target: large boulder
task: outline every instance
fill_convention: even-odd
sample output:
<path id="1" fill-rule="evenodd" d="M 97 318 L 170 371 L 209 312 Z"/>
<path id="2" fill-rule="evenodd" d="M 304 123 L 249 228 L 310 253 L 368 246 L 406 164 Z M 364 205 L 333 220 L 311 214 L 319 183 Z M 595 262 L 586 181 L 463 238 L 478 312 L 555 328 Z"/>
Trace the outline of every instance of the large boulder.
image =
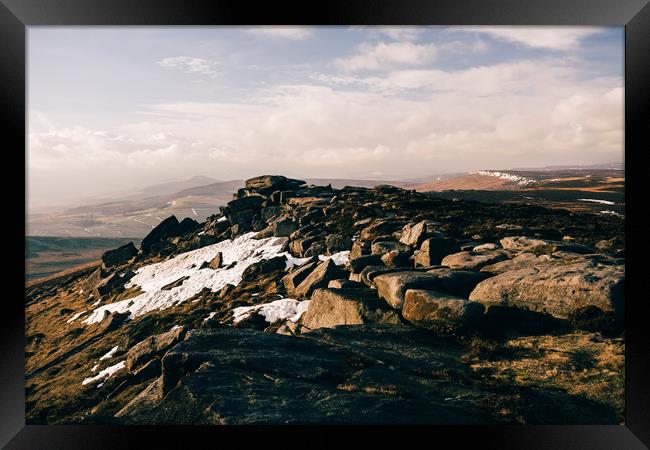
<path id="1" fill-rule="evenodd" d="M 242 280 L 252 280 L 261 275 L 280 270 L 286 269 L 287 259 L 285 255 L 280 255 L 275 257 L 267 259 L 263 259 L 248 266 L 242 274 Z"/>
<path id="2" fill-rule="evenodd" d="M 134 242 L 129 242 L 129 243 L 120 247 L 116 249 L 105 252 L 102 256 L 102 261 L 105 267 L 110 267 L 122 264 L 127 262 L 133 257 L 137 254 L 137 249 L 133 243 Z"/>
<path id="3" fill-rule="evenodd" d="M 515 252 L 537 252 L 547 248 L 554 247 L 552 241 L 542 239 L 532 238 L 524 236 L 509 236 L 500 240 L 500 244 L 504 249 Z"/>
<path id="4" fill-rule="evenodd" d="M 149 337 L 135 345 L 127 352 L 126 359 L 126 369 L 132 373 L 138 368 L 155 357 L 161 356 L 174 345 L 182 340 L 187 330 L 186 327 L 177 327 L 167 332 Z"/>
<path id="5" fill-rule="evenodd" d="M 371 241 L 375 238 L 382 236 L 387 235 L 399 230 L 403 227 L 403 222 L 392 219 L 380 219 L 376 220 L 366 227 L 361 230 L 359 238 L 363 241 Z"/>
<path id="6" fill-rule="evenodd" d="M 406 291 L 410 289 L 421 289 L 437 291 L 452 295 L 466 298 L 478 283 L 485 279 L 488 275 L 480 272 L 455 270 L 444 268 L 438 268 L 427 272 L 415 271 L 401 271 L 382 274 L 374 277 L 373 281 L 380 296 L 394 308 L 401 309 L 403 305 Z"/>
<path id="7" fill-rule="evenodd" d="M 374 254 L 376 255 L 364 255 L 349 259 L 348 263 L 353 274 L 354 273 L 360 273 L 365 267 L 373 265 L 382 265 L 383 263 L 380 255 Z"/>
<path id="8" fill-rule="evenodd" d="M 260 209 L 265 200 L 263 196 L 255 194 L 243 197 L 231 201 L 227 203 L 227 213 L 231 213 L 238 212 L 246 210 L 255 209 Z"/>
<path id="9" fill-rule="evenodd" d="M 501 261 L 482 266 L 480 270 L 483 272 L 488 272 L 494 274 L 498 274 L 513 270 L 517 270 L 532 266 L 540 265 L 548 263 L 559 262 L 548 255 L 545 254 L 541 255 L 536 255 L 532 253 L 525 252 L 518 255 L 514 258 Z"/>
<path id="10" fill-rule="evenodd" d="M 531 252 L 537 254 L 549 254 L 560 250 L 573 253 L 582 254 L 589 254 L 596 251 L 589 247 L 575 243 L 532 238 L 524 236 L 510 236 L 500 240 L 501 245 L 504 249 L 515 252 Z"/>
<path id="11" fill-rule="evenodd" d="M 486 265 L 498 262 L 508 258 L 508 254 L 506 252 L 499 250 L 487 250 L 482 252 L 470 251 L 465 251 L 448 255 L 441 260 L 441 265 L 457 269 L 464 269 L 477 270 Z"/>
<path id="12" fill-rule="evenodd" d="M 371 289 L 355 288 L 357 289 L 314 289 L 309 307 L 301 319 L 301 324 L 308 329 L 315 329 L 325 327 L 332 327 L 340 325 L 355 325 L 376 322 L 383 323 L 400 324 L 399 314 L 378 297 Z"/>
<path id="13" fill-rule="evenodd" d="M 439 292 L 415 289 L 408 289 L 405 294 L 405 299 L 402 310 L 402 316 L 408 321 L 417 326 L 428 329 L 442 336 L 449 336 L 457 334 L 472 328 L 480 323 L 484 312 L 484 306 L 480 303 L 471 301 Z"/>
<path id="14" fill-rule="evenodd" d="M 460 248 L 458 244 L 454 239 L 442 235 L 426 239 L 425 239 L 421 246 L 420 251 L 415 256 L 415 267 L 428 267 L 440 264 L 444 257 L 452 253 L 458 252 Z"/>
<path id="15" fill-rule="evenodd" d="M 408 224 L 403 227 L 400 242 L 414 248 L 419 248 L 427 237 L 434 232 L 434 228 L 437 223 L 432 221 L 424 220 L 415 224 Z"/>
<path id="16" fill-rule="evenodd" d="M 396 251 L 407 252 L 411 249 L 406 245 L 399 242 L 389 241 L 377 241 L 371 244 L 371 254 L 376 254 L 383 255 L 392 251 Z"/>
<path id="17" fill-rule="evenodd" d="M 563 264 L 546 264 L 502 273 L 479 283 L 468 298 L 488 305 L 493 304 L 519 307 L 541 312 L 545 312 L 559 318 L 566 318 L 575 310 L 593 305 L 605 312 L 611 312 L 618 317 L 623 317 L 624 303 L 624 266 L 616 264 L 606 264 L 593 259 L 583 259 Z"/>
<path id="18" fill-rule="evenodd" d="M 251 223 L 255 215 L 255 211 L 251 210 L 242 210 L 244 211 L 233 212 L 228 214 L 228 220 L 231 226 L 238 225 L 247 229 L 250 228 Z"/>
<path id="19" fill-rule="evenodd" d="M 352 243 L 350 237 L 335 233 L 328 235 L 325 241 L 325 244 L 327 252 L 330 255 L 340 251 L 350 250 Z"/>
<path id="20" fill-rule="evenodd" d="M 201 228 L 201 224 L 196 221 L 192 218 L 186 217 L 177 225 L 174 231 L 173 236 L 184 236 L 197 230 Z"/>
<path id="21" fill-rule="evenodd" d="M 400 251 L 396 250 L 392 250 L 382 255 L 381 258 L 382 261 L 385 266 L 391 268 L 404 267 L 408 267 L 412 266 L 411 255 L 409 252 Z"/>
<path id="22" fill-rule="evenodd" d="M 325 288 L 330 280 L 332 280 L 344 277 L 344 272 L 330 259 L 322 262 L 308 275 L 304 279 L 295 289 L 293 295 L 294 295 L 300 298 L 310 296 L 314 289 L 319 288 Z"/>
<path id="23" fill-rule="evenodd" d="M 263 193 L 271 193 L 278 190 L 286 190 L 295 189 L 304 184 L 305 184 L 303 180 L 290 179 L 284 176 L 278 175 L 263 175 L 246 180 L 245 187 L 248 190 Z"/>
<path id="24" fill-rule="evenodd" d="M 145 255 L 151 252 L 153 245 L 157 244 L 168 237 L 175 235 L 177 227 L 179 223 L 176 217 L 172 215 L 161 222 L 141 241 L 141 249 Z"/>
<path id="25" fill-rule="evenodd" d="M 279 220 L 275 221 L 272 225 L 272 232 L 273 236 L 280 237 L 288 237 L 294 232 L 298 229 L 298 228 L 294 221 L 288 218 L 286 218 Z"/>

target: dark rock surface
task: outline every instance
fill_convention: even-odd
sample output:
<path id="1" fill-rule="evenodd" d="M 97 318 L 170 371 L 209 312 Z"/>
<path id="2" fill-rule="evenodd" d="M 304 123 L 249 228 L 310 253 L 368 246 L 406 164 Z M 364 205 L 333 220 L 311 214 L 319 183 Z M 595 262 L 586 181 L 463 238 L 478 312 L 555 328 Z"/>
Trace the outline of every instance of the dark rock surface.
<path id="1" fill-rule="evenodd" d="M 111 267 L 117 265 L 123 264 L 127 262 L 133 257 L 137 254 L 137 250 L 133 242 L 129 242 L 129 243 L 118 248 L 114 250 L 110 250 L 104 253 L 101 258 L 103 263 L 106 267 Z"/>
<path id="2" fill-rule="evenodd" d="M 556 408 L 553 396 L 529 389 L 485 385 L 460 359 L 462 353 L 459 346 L 435 339 L 426 331 L 398 325 L 364 325 L 317 330 L 299 338 L 250 330 L 215 329 L 190 331 L 186 340 L 165 354 L 161 379 L 150 384 L 144 392 L 120 411 L 120 423 L 157 424 L 404 424 L 493 424 L 505 421 L 494 410 L 490 400 L 506 391 L 514 398 L 526 394 L 526 404 L 520 412 L 528 421 L 547 416 L 546 422 L 563 423 L 569 420 L 587 423 L 594 418 L 594 407 L 578 400 L 566 400 L 564 408 Z M 515 408 L 519 402 L 513 401 L 509 406 Z"/>

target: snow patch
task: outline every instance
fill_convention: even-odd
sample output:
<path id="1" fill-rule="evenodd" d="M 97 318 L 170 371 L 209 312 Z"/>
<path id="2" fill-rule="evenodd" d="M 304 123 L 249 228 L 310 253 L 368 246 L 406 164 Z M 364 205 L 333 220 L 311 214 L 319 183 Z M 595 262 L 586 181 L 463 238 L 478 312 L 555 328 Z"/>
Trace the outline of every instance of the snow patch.
<path id="1" fill-rule="evenodd" d="M 96 376 L 84 379 L 81 384 L 84 385 L 89 384 L 104 378 L 109 378 L 115 373 L 125 368 L 125 361 L 122 361 L 99 372 Z"/>
<path id="2" fill-rule="evenodd" d="M 346 264 L 349 260 L 349 256 L 350 252 L 351 251 L 348 250 L 344 251 L 338 252 L 330 256 L 319 255 L 319 259 L 322 261 L 327 261 L 325 260 L 332 259 L 333 263 L 338 266 Z"/>
<path id="3" fill-rule="evenodd" d="M 86 312 L 85 310 L 78 313 L 77 313 L 70 318 L 66 323 L 70 323 L 74 321 Z"/>
<path id="4" fill-rule="evenodd" d="M 268 323 L 273 323 L 279 320 L 289 320 L 295 323 L 308 308 L 311 300 L 300 301 L 288 298 L 284 298 L 269 303 L 245 307 L 233 308 L 233 314 L 234 318 L 233 322 L 235 324 L 248 317 L 255 312 L 263 316 Z"/>
<path id="5" fill-rule="evenodd" d="M 536 181 L 529 178 L 524 177 L 511 174 L 505 172 L 491 171 L 487 171 L 481 170 L 479 171 L 471 172 L 471 174 L 477 174 L 479 175 L 496 177 L 504 180 L 513 182 L 520 185 L 528 185 L 536 183 Z"/>
<path id="6" fill-rule="evenodd" d="M 216 315 L 216 312 L 212 312 L 202 321 L 205 322 L 206 322 Z"/>
<path id="7" fill-rule="evenodd" d="M 100 361 L 103 360 L 107 359 L 112 358 L 119 348 L 119 346 L 116 346 L 111 349 L 111 350 L 101 357 L 100 356 Z"/>
<path id="8" fill-rule="evenodd" d="M 610 201 L 598 199 L 593 199 L 581 198 L 576 200 L 579 200 L 577 201 L 591 202 L 610 205 L 614 205 L 617 203 Z"/>
<path id="9" fill-rule="evenodd" d="M 135 297 L 102 306 L 94 310 L 83 323 L 89 324 L 101 322 L 104 318 L 106 312 L 130 313 L 132 318 L 157 310 L 165 309 L 181 303 L 191 298 L 206 287 L 215 293 L 228 284 L 238 285 L 241 281 L 244 270 L 252 264 L 267 259 L 283 255 L 287 257 L 287 269 L 296 265 L 303 265 L 309 258 L 293 258 L 288 252 L 280 252 L 288 237 L 276 237 L 254 240 L 255 232 L 251 232 L 232 240 L 228 240 L 178 255 L 166 261 L 145 266 L 138 269 L 135 276 L 124 286 L 128 288 L 139 286 L 143 293 Z M 202 263 L 211 261 L 220 251 L 223 256 L 223 263 L 225 267 L 233 262 L 237 263 L 233 268 L 208 269 L 199 269 Z M 182 277 L 188 277 L 183 284 L 168 290 L 160 289 Z"/>
<path id="10" fill-rule="evenodd" d="M 620 217 L 622 217 L 622 215 L 614 211 L 608 210 L 602 210 L 599 212 L 603 214 L 614 215 Z"/>

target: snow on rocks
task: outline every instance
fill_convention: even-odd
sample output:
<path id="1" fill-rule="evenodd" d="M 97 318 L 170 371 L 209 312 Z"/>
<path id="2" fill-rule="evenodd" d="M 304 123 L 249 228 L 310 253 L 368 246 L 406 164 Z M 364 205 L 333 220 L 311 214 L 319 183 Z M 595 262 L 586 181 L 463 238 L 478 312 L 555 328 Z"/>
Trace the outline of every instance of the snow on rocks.
<path id="1" fill-rule="evenodd" d="M 139 286 L 143 293 L 135 297 L 96 308 L 83 323 L 89 324 L 102 322 L 107 312 L 130 313 L 132 318 L 145 314 L 151 311 L 169 308 L 185 301 L 207 288 L 214 292 L 218 291 L 227 284 L 238 285 L 241 281 L 244 270 L 252 264 L 267 259 L 282 255 L 287 256 L 287 268 L 305 263 L 308 258 L 294 258 L 288 253 L 280 251 L 287 240 L 286 237 L 275 237 L 263 239 L 253 239 L 256 233 L 251 232 L 232 240 L 228 240 L 179 255 L 166 261 L 145 266 L 137 270 L 136 274 L 124 287 L 129 288 Z M 236 262 L 234 267 L 214 270 L 209 268 L 200 269 L 202 263 L 211 261 L 219 252 L 222 252 L 224 267 Z M 181 284 L 166 291 L 161 288 L 184 277 L 188 278 Z"/>
<path id="2" fill-rule="evenodd" d="M 350 251 L 346 250 L 347 251 L 341 251 L 334 254 L 330 256 L 319 255 L 319 260 L 324 261 L 330 259 L 334 262 L 334 264 L 338 266 L 343 265 L 347 263 L 349 259 Z M 304 258 L 307 260 L 310 258 Z"/>
<path id="3" fill-rule="evenodd" d="M 615 202 L 599 199 L 579 198 L 578 201 L 589 202 L 604 204 L 609 205 L 613 205 L 617 204 Z"/>
<path id="4" fill-rule="evenodd" d="M 125 361 L 122 361 L 101 371 L 97 375 L 93 377 L 87 378 L 82 381 L 82 385 L 86 385 L 100 380 L 105 378 L 109 378 L 115 373 L 125 368 Z"/>
<path id="5" fill-rule="evenodd" d="M 120 346 L 116 346 L 111 349 L 111 350 L 101 357 L 100 356 L 100 361 L 103 360 L 112 358 L 114 354 L 118 351 L 119 347 Z"/>
<path id="6" fill-rule="evenodd" d="M 481 171 L 471 172 L 471 174 L 477 174 L 479 175 L 496 177 L 504 180 L 514 182 L 520 185 L 527 185 L 536 183 L 536 181 L 528 178 L 524 177 L 503 172 L 493 171 L 489 171 L 479 170 Z"/>
<path id="7" fill-rule="evenodd" d="M 69 319 L 68 319 L 66 323 L 70 323 L 76 320 L 77 319 L 86 312 L 85 310 L 80 312 L 74 315 Z"/>
<path id="8" fill-rule="evenodd" d="M 273 323 L 279 320 L 287 320 L 296 322 L 309 307 L 310 300 L 300 301 L 288 298 L 284 298 L 269 303 L 244 307 L 233 308 L 233 313 L 234 317 L 233 322 L 235 324 L 248 317 L 255 312 L 263 316 L 268 323 Z"/>

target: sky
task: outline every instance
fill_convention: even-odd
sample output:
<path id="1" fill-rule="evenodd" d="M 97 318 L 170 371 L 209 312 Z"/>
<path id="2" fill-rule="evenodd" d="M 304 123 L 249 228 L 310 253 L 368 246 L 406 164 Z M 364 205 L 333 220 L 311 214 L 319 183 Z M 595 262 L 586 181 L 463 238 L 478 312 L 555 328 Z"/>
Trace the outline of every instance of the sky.
<path id="1" fill-rule="evenodd" d="M 622 162 L 624 157 L 624 130 L 623 27 L 255 27 L 28 27 L 28 108 L 27 189 L 29 209 L 199 175 L 225 180 L 247 178 L 262 174 L 280 174 L 300 178 L 348 178 L 401 180 L 483 169 Z"/>

